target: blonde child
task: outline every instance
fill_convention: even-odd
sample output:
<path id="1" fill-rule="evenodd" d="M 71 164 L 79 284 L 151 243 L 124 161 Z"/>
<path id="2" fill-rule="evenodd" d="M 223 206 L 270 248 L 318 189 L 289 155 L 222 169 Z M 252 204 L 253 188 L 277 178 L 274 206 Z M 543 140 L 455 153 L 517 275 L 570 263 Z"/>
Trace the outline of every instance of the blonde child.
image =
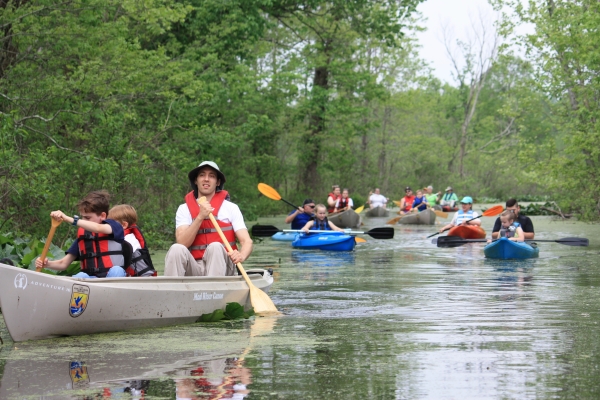
<path id="1" fill-rule="evenodd" d="M 158 276 L 154 268 L 147 248 L 145 239 L 137 226 L 137 214 L 135 209 L 131 205 L 125 204 L 115 206 L 109 210 L 108 217 L 120 223 L 124 231 L 124 240 L 130 244 L 132 248 L 132 254 L 131 265 L 126 268 L 127 276 L 137 277 L 144 276 Z"/>
<path id="2" fill-rule="evenodd" d="M 517 218 L 513 210 L 506 210 L 500 215 L 501 227 L 499 234 L 499 238 L 505 237 L 512 241 L 516 241 L 523 242 L 525 239 L 524 231 L 523 230 L 518 222 L 516 222 Z M 491 242 L 490 238 L 487 243 Z"/>
<path id="3" fill-rule="evenodd" d="M 315 208 L 315 216 L 312 220 L 307 222 L 306 225 L 301 229 L 306 232 L 310 230 L 331 230 L 343 232 L 344 230 L 338 227 L 327 219 L 327 208 L 322 204 L 317 204 Z"/>

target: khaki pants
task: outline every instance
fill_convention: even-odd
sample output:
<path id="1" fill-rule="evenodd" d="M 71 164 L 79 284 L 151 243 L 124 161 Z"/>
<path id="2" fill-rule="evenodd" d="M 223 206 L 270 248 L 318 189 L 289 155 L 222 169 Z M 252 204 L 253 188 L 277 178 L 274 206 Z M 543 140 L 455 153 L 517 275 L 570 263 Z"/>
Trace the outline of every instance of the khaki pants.
<path id="1" fill-rule="evenodd" d="M 221 243 L 215 242 L 208 245 L 202 260 L 195 260 L 188 248 L 180 244 L 173 244 L 170 248 L 165 258 L 165 265 L 164 276 L 228 276 L 237 275 L 236 267 L 227 255 L 225 247 Z"/>

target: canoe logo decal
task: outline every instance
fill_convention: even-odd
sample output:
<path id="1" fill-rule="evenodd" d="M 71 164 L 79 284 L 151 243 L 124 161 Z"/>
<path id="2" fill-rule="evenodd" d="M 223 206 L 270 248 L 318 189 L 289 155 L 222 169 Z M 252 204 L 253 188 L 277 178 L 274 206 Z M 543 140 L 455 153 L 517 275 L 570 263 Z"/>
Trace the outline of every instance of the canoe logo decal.
<path id="1" fill-rule="evenodd" d="M 28 281 L 27 282 L 27 277 L 25 274 L 21 273 L 20 273 L 16 275 L 14 281 L 15 288 L 20 289 L 25 289 L 27 285 Z"/>
<path id="2" fill-rule="evenodd" d="M 74 388 L 85 386 L 90 381 L 88 376 L 87 367 L 84 362 L 75 361 L 69 363 L 69 370 L 72 383 Z"/>
<path id="3" fill-rule="evenodd" d="M 72 317 L 77 317 L 82 314 L 85 310 L 88 304 L 90 291 L 89 287 L 83 285 L 75 284 L 74 283 L 71 297 L 70 304 L 69 312 Z"/>

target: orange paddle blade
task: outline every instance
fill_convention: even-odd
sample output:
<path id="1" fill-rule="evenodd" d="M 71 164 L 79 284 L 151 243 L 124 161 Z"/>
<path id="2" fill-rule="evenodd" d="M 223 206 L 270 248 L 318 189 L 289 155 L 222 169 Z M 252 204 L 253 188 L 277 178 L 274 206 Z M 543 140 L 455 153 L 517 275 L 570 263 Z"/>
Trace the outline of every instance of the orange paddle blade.
<path id="1" fill-rule="evenodd" d="M 263 183 L 259 183 L 258 186 L 258 190 L 265 196 L 273 200 L 277 201 L 281 200 L 281 196 L 279 194 L 275 189 L 268 185 Z"/>
<path id="2" fill-rule="evenodd" d="M 401 206 L 401 201 L 393 201 L 393 203 L 399 207 Z"/>
<path id="3" fill-rule="evenodd" d="M 393 225 L 397 223 L 402 217 L 403 216 L 401 216 L 393 218 L 386 222 L 387 225 Z"/>
<path id="4" fill-rule="evenodd" d="M 355 242 L 358 243 L 364 243 L 368 241 L 362 238 L 356 237 L 355 238 Z"/>
<path id="5" fill-rule="evenodd" d="M 502 205 L 497 205 L 487 209 L 484 213 L 483 211 L 482 216 L 494 216 L 500 214 L 504 209 Z"/>

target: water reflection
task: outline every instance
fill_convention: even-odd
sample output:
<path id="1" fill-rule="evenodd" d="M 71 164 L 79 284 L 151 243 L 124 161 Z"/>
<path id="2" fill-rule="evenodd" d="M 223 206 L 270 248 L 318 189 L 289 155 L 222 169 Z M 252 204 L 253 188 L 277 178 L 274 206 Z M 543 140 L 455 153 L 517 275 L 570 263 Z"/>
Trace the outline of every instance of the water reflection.
<path id="1" fill-rule="evenodd" d="M 356 254 L 354 251 L 342 251 L 338 252 L 326 251 L 294 250 L 291 253 L 291 259 L 293 263 L 299 264 L 303 267 L 341 267 L 355 264 Z"/>

